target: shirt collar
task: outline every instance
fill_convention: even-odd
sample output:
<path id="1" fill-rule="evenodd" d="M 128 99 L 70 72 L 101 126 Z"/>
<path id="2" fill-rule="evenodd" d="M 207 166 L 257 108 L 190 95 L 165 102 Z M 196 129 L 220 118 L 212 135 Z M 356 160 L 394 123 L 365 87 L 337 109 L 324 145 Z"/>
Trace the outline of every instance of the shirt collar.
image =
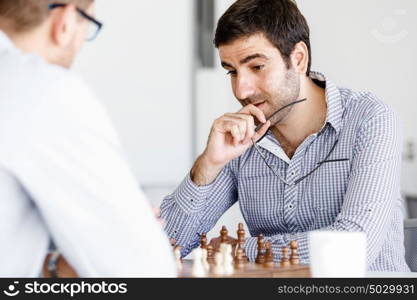
<path id="1" fill-rule="evenodd" d="M 289 164 L 291 160 L 284 151 L 279 143 L 276 139 L 271 130 L 268 130 L 267 134 L 266 135 L 262 140 L 257 143 L 259 146 L 270 152 L 281 159 L 288 164 Z"/>
<path id="2" fill-rule="evenodd" d="M 342 124 L 343 109 L 342 98 L 339 89 L 324 75 L 321 73 L 312 71 L 310 74 L 310 78 L 316 81 L 322 82 L 325 86 L 325 92 L 326 96 L 327 108 L 326 124 L 329 123 L 335 130 L 338 135 L 340 131 Z"/>
<path id="3" fill-rule="evenodd" d="M 342 123 L 343 108 L 341 95 L 339 89 L 329 80 L 322 74 L 318 72 L 310 72 L 310 78 L 316 81 L 320 81 L 319 84 L 325 88 L 326 99 L 327 105 L 327 111 L 326 122 L 325 124 L 329 123 L 335 130 L 338 135 L 341 129 Z M 276 139 L 272 132 L 269 130 L 266 135 L 258 144 L 261 147 L 270 152 L 284 161 L 289 164 L 291 160 L 290 159 L 283 150 L 279 143 Z"/>

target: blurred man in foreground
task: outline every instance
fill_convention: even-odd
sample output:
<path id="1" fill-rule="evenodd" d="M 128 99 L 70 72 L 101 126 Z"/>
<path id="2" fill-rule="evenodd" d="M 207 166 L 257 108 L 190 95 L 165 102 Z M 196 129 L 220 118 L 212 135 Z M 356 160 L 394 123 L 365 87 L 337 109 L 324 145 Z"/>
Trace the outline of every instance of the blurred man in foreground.
<path id="1" fill-rule="evenodd" d="M 94 11 L 93 0 L 65 0 L 58 3 L 48 0 L 0 0 L 0 224 L 0 277 L 36 277 L 40 275 L 43 262 L 52 241 L 78 274 L 83 277 L 166 277 L 175 276 L 175 269 L 168 242 L 128 167 L 120 143 L 105 111 L 94 95 L 83 82 L 68 70 L 86 40 L 94 39 L 102 25 L 93 16 Z M 60 272 L 52 267 L 51 273 Z"/>

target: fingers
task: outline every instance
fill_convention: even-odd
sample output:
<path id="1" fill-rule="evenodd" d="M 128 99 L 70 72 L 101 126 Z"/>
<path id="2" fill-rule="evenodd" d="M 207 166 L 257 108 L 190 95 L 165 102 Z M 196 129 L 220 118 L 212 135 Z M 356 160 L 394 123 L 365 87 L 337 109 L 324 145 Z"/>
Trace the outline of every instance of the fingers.
<path id="1" fill-rule="evenodd" d="M 156 206 L 157 207 L 152 207 L 153 212 L 156 218 L 159 218 L 160 216 L 160 208 Z"/>
<path id="2" fill-rule="evenodd" d="M 239 113 L 244 114 L 249 114 L 254 116 L 262 123 L 266 123 L 266 118 L 262 110 L 251 104 L 246 106 L 239 111 Z"/>
<path id="3" fill-rule="evenodd" d="M 225 115 L 217 120 L 216 121 L 214 125 L 215 129 L 221 132 L 226 134 L 229 133 L 232 137 L 232 143 L 236 146 L 243 141 L 246 135 L 247 127 L 247 122 L 243 119 L 236 117 L 230 115 L 228 116 Z"/>
<path id="4" fill-rule="evenodd" d="M 261 123 L 265 123 L 266 121 L 264 113 L 254 105 L 248 105 L 242 109 L 237 113 L 232 113 L 226 114 L 215 121 L 214 128 L 218 131 L 222 133 L 229 133 L 232 138 L 231 142 L 234 146 L 238 146 L 240 144 L 245 145 L 250 143 L 254 139 L 259 139 L 269 129 L 269 125 L 265 127 L 265 124 L 262 128 L 257 134 L 255 131 L 255 121 L 254 117 L 256 117 Z"/>
<path id="5" fill-rule="evenodd" d="M 263 137 L 268 130 L 271 125 L 271 121 L 268 120 L 258 131 L 255 135 L 254 135 L 252 140 L 256 143 L 261 137 Z"/>
<path id="6" fill-rule="evenodd" d="M 246 124 L 241 123 L 239 127 L 242 132 L 242 129 L 244 133 L 244 137 L 241 142 L 242 144 L 246 144 L 250 142 L 255 133 L 255 125 L 253 116 L 245 114 L 241 114 L 237 113 L 239 114 L 227 114 L 224 116 L 231 120 L 237 120 L 240 122 L 245 122 Z"/>
<path id="7" fill-rule="evenodd" d="M 161 218 L 161 212 L 159 207 L 152 207 L 153 212 L 155 217 L 160 225 L 163 227 L 165 224 L 165 220 Z"/>
<path id="8" fill-rule="evenodd" d="M 230 122 L 226 124 L 225 129 L 229 131 L 232 134 L 233 138 L 233 142 L 236 147 L 242 139 L 244 130 L 241 129 L 239 125 L 239 124 L 234 123 Z"/>

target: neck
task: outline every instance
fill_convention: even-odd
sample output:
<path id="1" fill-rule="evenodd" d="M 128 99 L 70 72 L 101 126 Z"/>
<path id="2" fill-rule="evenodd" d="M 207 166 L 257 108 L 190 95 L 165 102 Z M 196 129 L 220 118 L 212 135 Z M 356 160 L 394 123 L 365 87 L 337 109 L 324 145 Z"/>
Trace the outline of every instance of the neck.
<path id="1" fill-rule="evenodd" d="M 16 35 L 11 35 L 10 37 L 13 42 L 17 48 L 26 53 L 33 53 L 38 55 L 46 59 L 47 59 L 46 50 L 45 52 L 46 44 L 46 43 L 38 38 L 37 35 L 33 34 L 18 34 Z"/>
<path id="2" fill-rule="evenodd" d="M 288 116 L 279 124 L 272 129 L 272 131 L 283 147 L 285 152 L 291 157 L 294 153 L 297 147 L 310 135 L 319 131 L 323 126 L 326 119 L 327 111 L 327 105 L 325 97 L 325 90 L 316 85 L 310 77 L 304 77 L 300 83 L 300 94 L 298 99 L 307 98 L 307 101 L 302 102 L 294 106 Z"/>
<path id="3" fill-rule="evenodd" d="M 50 61 L 50 51 L 47 50 L 50 48 L 50 42 L 48 39 L 46 24 L 26 32 L 17 32 L 10 30 L 10 26 L 6 26 L 6 25 L 0 22 L 0 27 L 2 30 L 9 38 L 15 46 L 17 48 L 21 50 L 22 52 L 36 54 L 41 57 L 45 59 L 46 61 Z"/>

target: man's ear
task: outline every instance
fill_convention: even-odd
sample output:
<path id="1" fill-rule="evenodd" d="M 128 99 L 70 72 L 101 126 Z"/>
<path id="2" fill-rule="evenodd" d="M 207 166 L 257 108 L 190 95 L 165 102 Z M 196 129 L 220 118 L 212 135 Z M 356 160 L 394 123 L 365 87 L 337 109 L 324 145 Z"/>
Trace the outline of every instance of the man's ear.
<path id="1" fill-rule="evenodd" d="M 303 42 L 301 41 L 296 44 L 293 51 L 291 55 L 291 59 L 293 67 L 301 74 L 306 74 L 308 68 L 309 58 L 309 53 L 307 45 Z"/>
<path id="2" fill-rule="evenodd" d="M 53 42 L 59 47 L 64 48 L 68 46 L 72 41 L 77 29 L 77 25 L 78 17 L 76 7 L 74 4 L 69 4 L 64 7 L 55 9 L 51 11 L 51 37 Z"/>

